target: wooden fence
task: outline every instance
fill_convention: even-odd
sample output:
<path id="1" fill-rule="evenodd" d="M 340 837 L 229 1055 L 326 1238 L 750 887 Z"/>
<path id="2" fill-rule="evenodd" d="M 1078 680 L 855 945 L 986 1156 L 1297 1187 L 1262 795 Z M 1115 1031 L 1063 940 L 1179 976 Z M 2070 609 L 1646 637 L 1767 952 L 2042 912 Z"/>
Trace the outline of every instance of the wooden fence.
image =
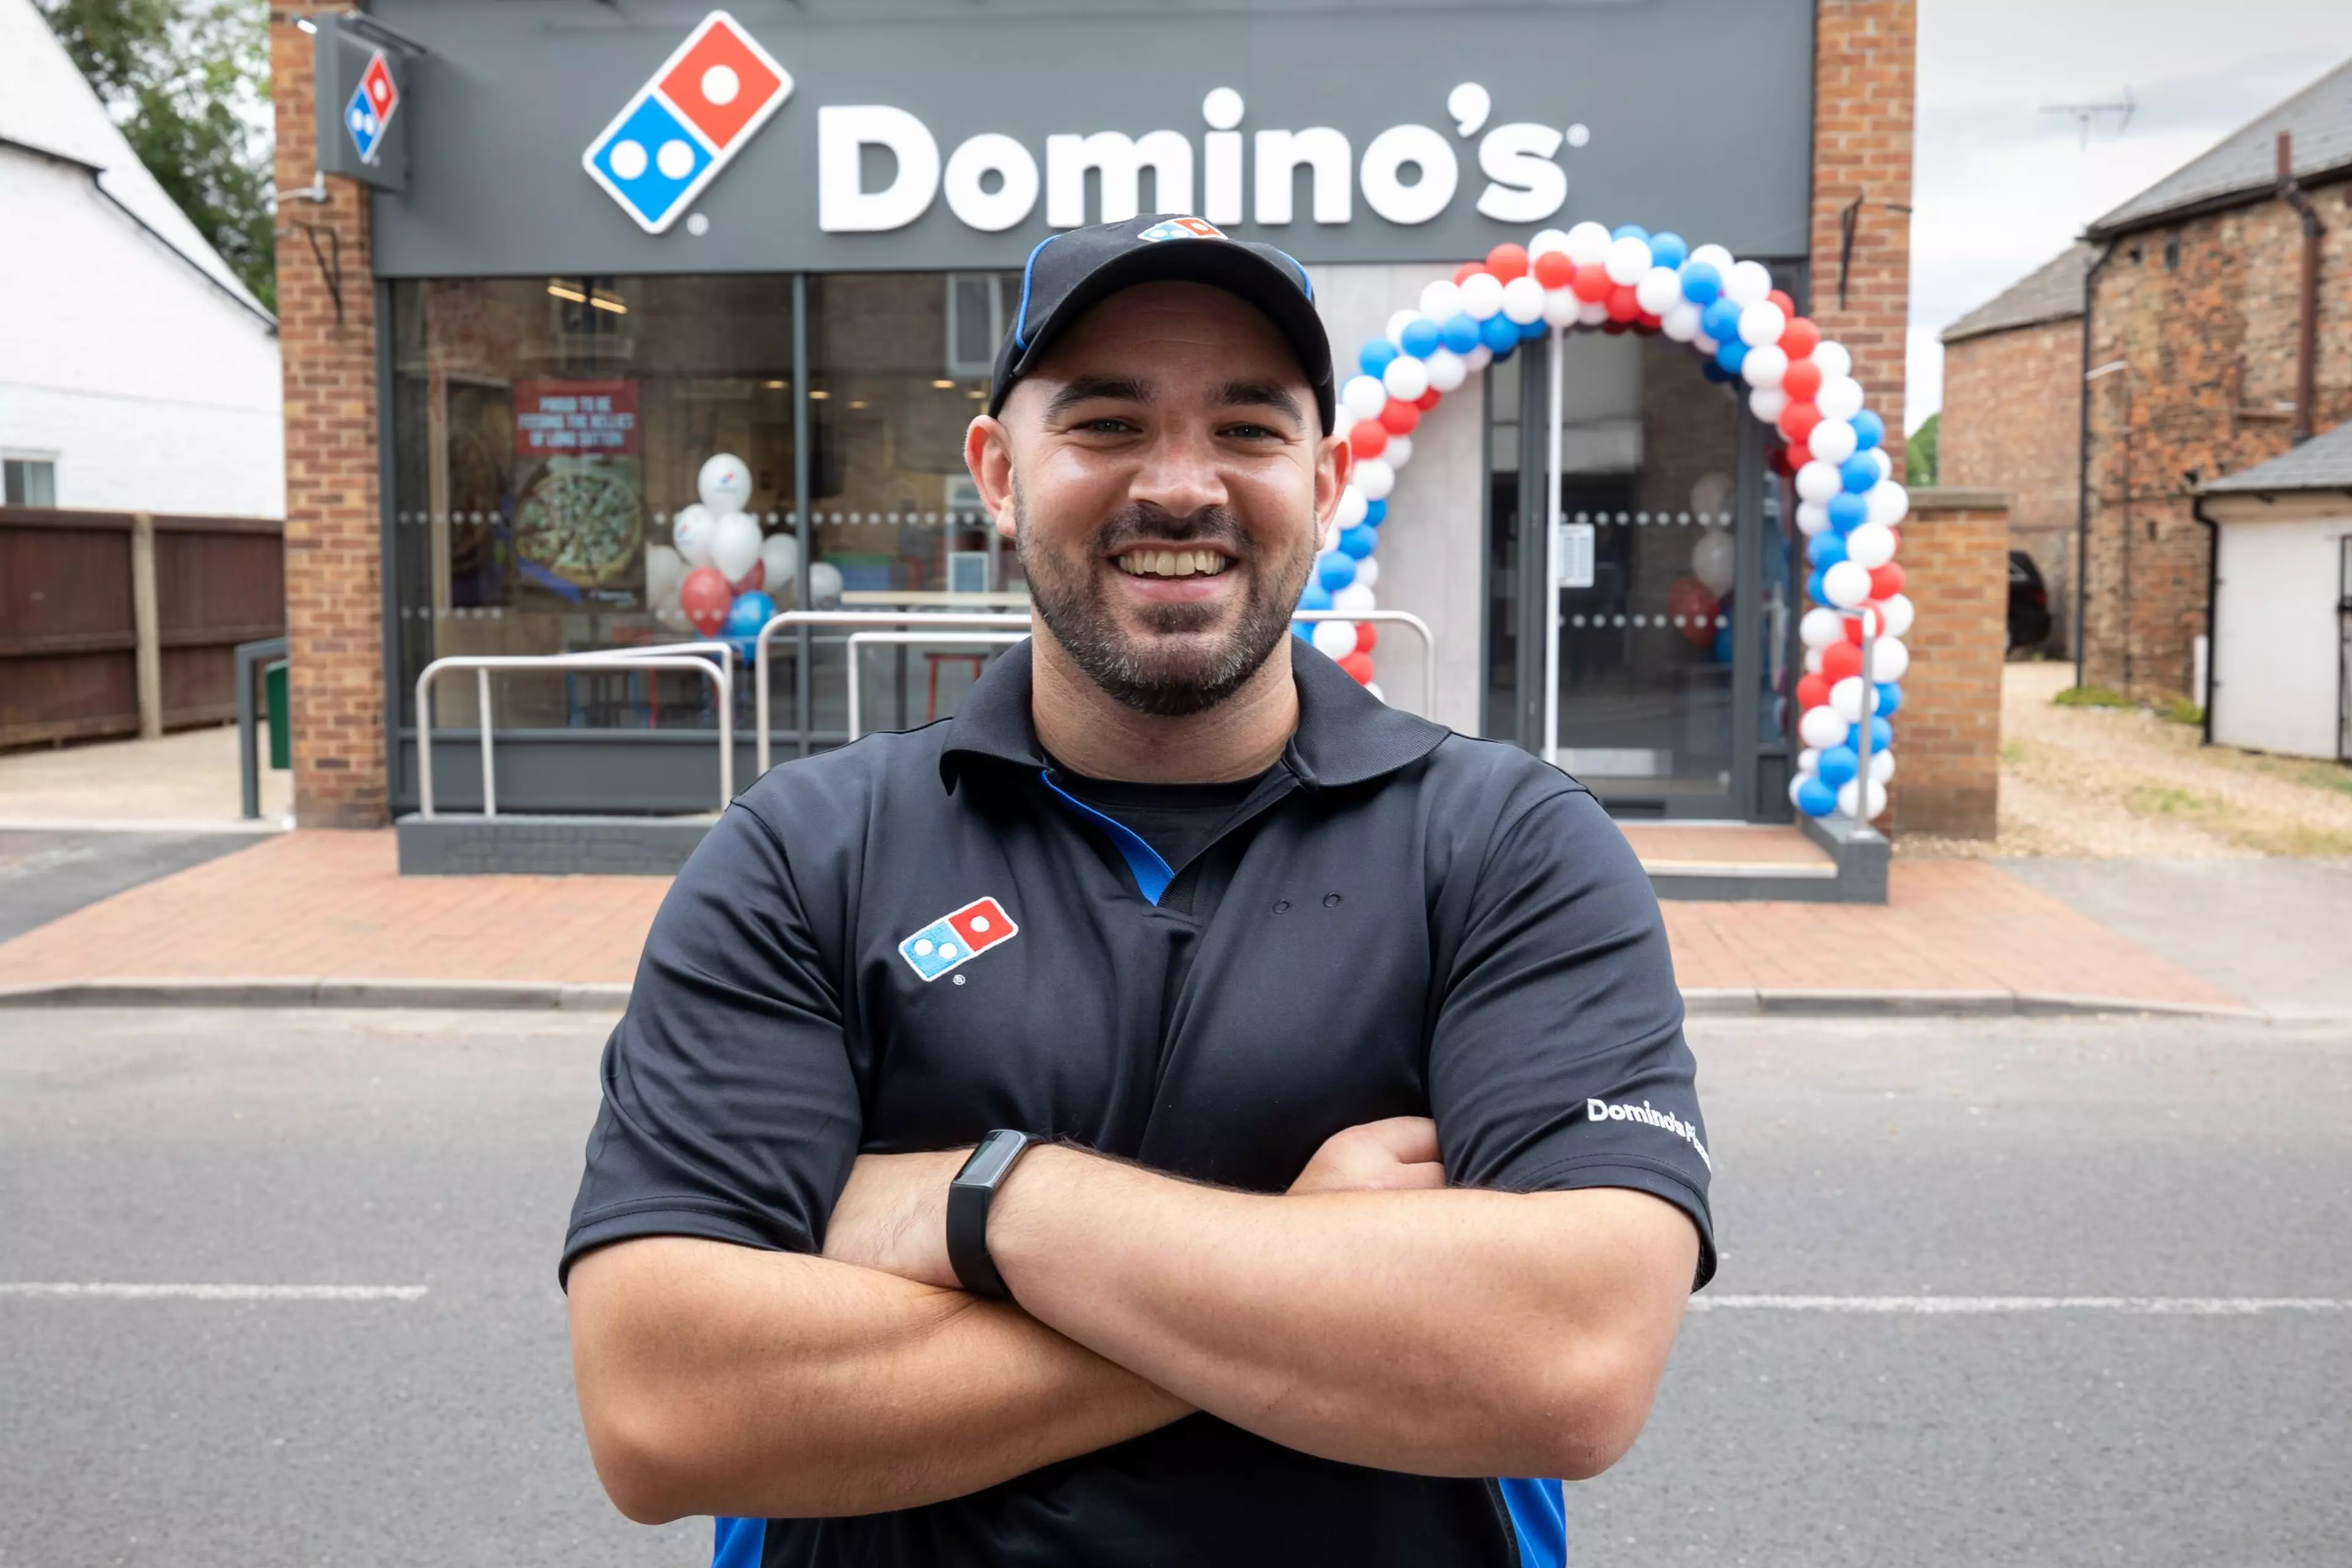
<path id="1" fill-rule="evenodd" d="M 274 520 L 122 513 L 0 506 L 0 747 L 119 734 L 159 735 L 167 730 L 229 721 L 236 714 L 233 649 L 237 643 L 285 635 L 283 523 Z"/>

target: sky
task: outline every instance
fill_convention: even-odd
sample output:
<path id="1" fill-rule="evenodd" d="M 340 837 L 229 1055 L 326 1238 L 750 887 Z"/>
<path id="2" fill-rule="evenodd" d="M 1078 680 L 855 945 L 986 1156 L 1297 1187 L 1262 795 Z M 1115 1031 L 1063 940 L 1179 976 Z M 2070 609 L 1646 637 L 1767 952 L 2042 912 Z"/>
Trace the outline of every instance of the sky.
<path id="1" fill-rule="evenodd" d="M 2060 253 L 2088 222 L 2118 205 L 2352 56 L 2352 0 L 1920 0 L 1906 416 L 1913 430 L 1941 405 L 1941 330 Z M 2075 118 L 2040 111 L 2044 105 L 2122 102 L 2126 89 L 2138 107 L 2119 136 L 2116 114 L 2094 116 L 2086 141 Z"/>

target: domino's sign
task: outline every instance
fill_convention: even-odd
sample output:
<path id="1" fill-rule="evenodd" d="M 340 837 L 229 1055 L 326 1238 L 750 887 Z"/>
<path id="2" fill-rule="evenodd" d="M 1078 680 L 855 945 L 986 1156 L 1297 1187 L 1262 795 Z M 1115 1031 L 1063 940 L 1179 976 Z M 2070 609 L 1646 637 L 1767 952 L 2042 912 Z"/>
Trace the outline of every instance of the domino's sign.
<path id="1" fill-rule="evenodd" d="M 344 110 L 344 122 L 356 153 L 364 163 L 375 164 L 383 149 L 386 130 L 402 99 L 383 50 L 376 49 L 373 55 Z"/>
<path id="2" fill-rule="evenodd" d="M 791 74 L 725 12 L 714 11 L 703 19 L 582 155 L 586 173 L 648 233 L 667 231 L 793 93 Z"/>

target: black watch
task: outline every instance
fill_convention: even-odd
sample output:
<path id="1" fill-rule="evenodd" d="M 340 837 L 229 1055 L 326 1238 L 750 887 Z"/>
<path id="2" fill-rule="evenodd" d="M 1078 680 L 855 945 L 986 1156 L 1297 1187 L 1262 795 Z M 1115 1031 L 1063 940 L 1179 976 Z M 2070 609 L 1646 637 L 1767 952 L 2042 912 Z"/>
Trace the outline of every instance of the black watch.
<path id="1" fill-rule="evenodd" d="M 1015 1130 L 997 1129 L 983 1137 L 950 1183 L 946 1218 L 947 1244 L 951 1267 L 963 1288 L 973 1294 L 1008 1300 L 1011 1294 L 992 1261 L 987 1247 L 987 1223 L 993 1196 L 1022 1153 L 1040 1137 Z"/>

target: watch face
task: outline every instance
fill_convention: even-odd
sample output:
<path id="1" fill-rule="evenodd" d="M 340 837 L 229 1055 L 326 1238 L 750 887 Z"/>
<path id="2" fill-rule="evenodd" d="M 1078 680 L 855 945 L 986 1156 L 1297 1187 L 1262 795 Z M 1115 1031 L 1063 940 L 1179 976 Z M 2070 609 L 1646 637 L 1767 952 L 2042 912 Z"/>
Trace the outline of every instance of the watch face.
<path id="1" fill-rule="evenodd" d="M 992 1134 L 979 1146 L 957 1180 L 963 1184 L 992 1186 L 1000 1180 L 1014 1158 L 1025 1145 L 1025 1142 L 1018 1133 L 999 1131 Z"/>

